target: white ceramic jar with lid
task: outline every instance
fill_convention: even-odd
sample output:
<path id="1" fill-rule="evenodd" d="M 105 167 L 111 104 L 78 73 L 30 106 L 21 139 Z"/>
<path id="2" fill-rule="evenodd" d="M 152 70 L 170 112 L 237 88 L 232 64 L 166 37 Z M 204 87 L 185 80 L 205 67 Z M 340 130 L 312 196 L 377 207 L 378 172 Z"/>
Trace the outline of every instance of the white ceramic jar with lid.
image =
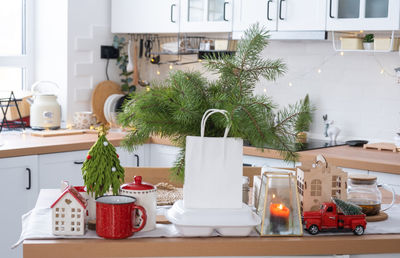
<path id="1" fill-rule="evenodd" d="M 156 210 L 157 202 L 156 187 L 150 184 L 142 182 L 142 176 L 135 176 L 134 181 L 129 183 L 123 184 L 120 188 L 120 194 L 135 197 L 138 205 L 143 206 L 146 211 L 147 215 L 147 221 L 145 226 L 142 231 L 149 231 L 155 229 L 156 225 Z"/>

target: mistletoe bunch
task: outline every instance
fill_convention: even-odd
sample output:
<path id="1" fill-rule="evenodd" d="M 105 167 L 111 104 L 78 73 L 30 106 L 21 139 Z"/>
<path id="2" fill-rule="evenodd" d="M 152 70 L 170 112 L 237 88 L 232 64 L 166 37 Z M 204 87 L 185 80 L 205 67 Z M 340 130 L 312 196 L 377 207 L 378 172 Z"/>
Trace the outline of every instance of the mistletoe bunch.
<path id="1" fill-rule="evenodd" d="M 237 137 L 248 140 L 253 146 L 269 146 L 279 150 L 286 160 L 296 160 L 296 155 L 294 147 L 298 130 L 304 128 L 307 121 L 311 121 L 311 109 L 308 100 L 304 100 L 281 110 L 277 110 L 276 106 L 269 97 L 252 94 L 256 84 L 262 76 L 268 80 L 273 80 L 285 73 L 286 65 L 279 59 L 275 60 L 263 59 L 261 52 L 268 44 L 268 35 L 265 29 L 256 24 L 245 32 L 244 38 L 239 42 L 236 55 L 232 56 L 226 55 L 219 59 L 210 57 L 204 62 L 207 69 L 212 72 L 220 75 L 216 81 L 209 81 L 197 71 L 178 71 L 171 73 L 168 79 L 155 85 L 152 90 L 131 95 L 131 99 L 125 103 L 123 111 L 119 116 L 119 123 L 125 127 L 132 128 L 124 141 L 124 146 L 131 150 L 137 146 L 146 142 L 151 135 L 158 135 L 169 138 L 182 149 L 175 164 L 174 173 L 182 179 L 184 174 L 185 142 L 186 136 L 200 136 L 200 122 L 205 111 L 212 108 L 228 110 L 230 117 L 231 128 L 228 137 Z M 222 137 L 227 123 L 222 115 L 210 116 L 207 124 L 206 137 Z"/>

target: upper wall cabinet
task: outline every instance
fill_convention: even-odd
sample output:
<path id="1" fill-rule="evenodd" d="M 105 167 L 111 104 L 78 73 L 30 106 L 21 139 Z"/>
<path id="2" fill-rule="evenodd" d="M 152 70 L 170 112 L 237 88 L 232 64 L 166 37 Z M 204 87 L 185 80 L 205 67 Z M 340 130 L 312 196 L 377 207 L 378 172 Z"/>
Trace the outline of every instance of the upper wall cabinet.
<path id="1" fill-rule="evenodd" d="M 181 0 L 181 11 L 180 32 L 232 32 L 233 0 Z"/>
<path id="2" fill-rule="evenodd" d="M 395 30 L 399 29 L 400 21 L 399 19 L 400 15 L 400 1 L 396 0 L 327 0 L 327 30 Z"/>
<path id="3" fill-rule="evenodd" d="M 325 22 L 326 2 L 318 0 L 245 0 L 235 0 L 234 13 L 234 22 L 233 31 L 242 31 L 249 27 L 252 24 L 258 22 L 266 27 L 270 31 L 325 31 Z"/>
<path id="4" fill-rule="evenodd" d="M 112 33 L 175 33 L 179 32 L 179 25 L 180 11 L 179 0 L 112 0 L 111 5 L 111 29 Z"/>

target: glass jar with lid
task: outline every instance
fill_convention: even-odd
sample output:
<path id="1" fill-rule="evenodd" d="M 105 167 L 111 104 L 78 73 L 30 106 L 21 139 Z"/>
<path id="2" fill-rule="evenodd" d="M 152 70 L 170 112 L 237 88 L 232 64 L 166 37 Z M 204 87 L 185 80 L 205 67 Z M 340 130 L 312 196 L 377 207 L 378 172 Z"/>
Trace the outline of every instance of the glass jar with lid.
<path id="1" fill-rule="evenodd" d="M 378 215 L 381 210 L 382 196 L 381 192 L 378 187 L 382 186 L 393 193 L 392 203 L 388 207 L 382 210 L 383 211 L 389 209 L 394 203 L 395 199 L 395 195 L 394 190 L 386 185 L 377 185 L 377 177 L 375 176 L 359 174 L 350 174 L 348 180 L 347 199 L 351 202 L 358 205 L 362 208 L 362 212 L 369 216 Z"/>

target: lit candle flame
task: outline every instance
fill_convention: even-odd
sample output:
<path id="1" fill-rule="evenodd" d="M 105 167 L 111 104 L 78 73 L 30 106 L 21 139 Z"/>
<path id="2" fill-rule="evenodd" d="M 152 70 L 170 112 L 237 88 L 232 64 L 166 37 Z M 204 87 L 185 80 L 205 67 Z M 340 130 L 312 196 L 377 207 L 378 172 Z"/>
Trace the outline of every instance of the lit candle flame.
<path id="1" fill-rule="evenodd" d="M 283 205 L 281 204 L 277 207 L 281 210 L 283 209 Z"/>

